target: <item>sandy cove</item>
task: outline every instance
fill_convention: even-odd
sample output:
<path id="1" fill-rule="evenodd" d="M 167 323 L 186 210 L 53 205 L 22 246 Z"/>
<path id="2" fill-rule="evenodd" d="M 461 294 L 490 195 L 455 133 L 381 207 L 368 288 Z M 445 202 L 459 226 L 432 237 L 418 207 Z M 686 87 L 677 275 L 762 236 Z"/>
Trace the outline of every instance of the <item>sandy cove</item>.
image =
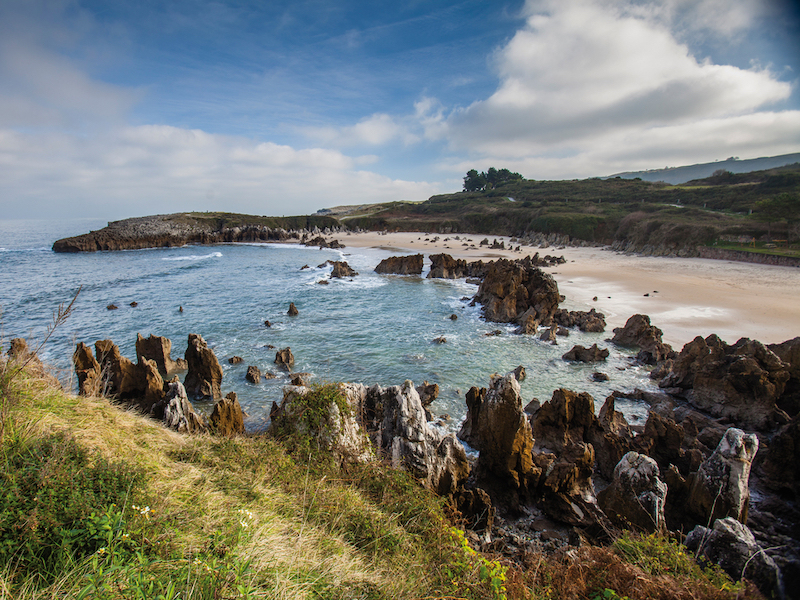
<path id="1" fill-rule="evenodd" d="M 650 315 L 652 323 L 662 329 L 665 341 L 678 349 L 698 335 L 705 337 L 713 332 L 730 344 L 745 336 L 766 344 L 782 342 L 800 335 L 800 269 L 697 258 L 674 258 L 633 256 L 596 248 L 539 249 L 525 246 L 518 252 L 511 250 L 493 250 L 479 244 L 482 239 L 503 241 L 507 248 L 510 243 L 507 237 L 464 234 L 443 235 L 431 234 L 402 232 L 385 234 L 366 232 L 336 236 L 346 246 L 385 249 L 401 254 L 414 253 L 432 254 L 443 253 L 468 260 L 493 260 L 499 258 L 520 258 L 536 252 L 565 257 L 568 263 L 545 269 L 557 279 L 560 292 L 566 297 L 565 308 L 587 310 L 591 306 L 606 315 L 607 331 L 623 325 L 630 316 L 637 313 Z"/>

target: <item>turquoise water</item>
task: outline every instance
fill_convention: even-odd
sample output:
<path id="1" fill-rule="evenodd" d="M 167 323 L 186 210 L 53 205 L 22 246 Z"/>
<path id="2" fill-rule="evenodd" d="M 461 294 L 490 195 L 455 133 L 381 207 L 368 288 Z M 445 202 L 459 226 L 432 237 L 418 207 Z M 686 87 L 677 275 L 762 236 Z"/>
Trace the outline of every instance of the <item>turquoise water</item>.
<path id="1" fill-rule="evenodd" d="M 54 240 L 105 226 L 98 220 L 70 221 L 0 221 L 0 338 L 4 342 L 16 336 L 41 341 L 59 303 L 67 303 L 81 286 L 73 314 L 44 347 L 41 358 L 55 366 L 66 385 L 73 385 L 70 358 L 77 341 L 92 344 L 99 339 L 113 339 L 123 354 L 135 361 L 135 335 L 164 335 L 173 341 L 173 358 L 184 354 L 188 333 L 200 333 L 216 353 L 224 369 L 223 392 L 235 391 L 249 416 L 246 424 L 251 431 L 264 428 L 272 401 L 279 401 L 288 378 L 273 365 L 276 350 L 290 346 L 296 360 L 295 371 L 312 373 L 314 382 L 345 381 L 392 386 L 410 378 L 417 386 L 424 380 L 440 384 L 440 396 L 432 407 L 435 415 L 449 415 L 448 426 L 454 429 L 465 414 L 464 394 L 472 385 L 487 387 L 490 376 L 524 365 L 529 376 L 521 386 L 525 403 L 534 397 L 545 402 L 559 386 L 593 394 L 597 410 L 611 390 L 653 389 L 645 370 L 631 363 L 631 354 L 604 341 L 611 334 L 573 332 L 556 347 L 529 336 L 512 335 L 512 326 L 481 321 L 479 308 L 468 304 L 478 287 L 461 281 L 429 280 L 422 277 L 377 275 L 373 270 L 380 260 L 398 252 L 373 249 L 320 250 L 285 244 L 233 244 L 81 254 L 55 254 L 50 249 Z M 596 342 L 612 351 L 608 361 L 595 366 L 566 363 L 560 356 L 575 344 L 590 345 Z M 329 286 L 316 283 L 329 275 L 330 266 L 318 267 L 327 260 L 345 260 L 360 274 L 350 280 L 331 279 Z M 248 364 L 279 375 L 254 386 L 244 379 Z M 635 403 L 618 402 L 618 407 L 635 421 L 646 415 L 645 408 Z M 610 382 L 594 383 L 590 376 L 597 369 L 609 374 Z M 290 301 L 301 311 L 295 318 L 285 315 Z M 237 354 L 245 361 L 231 366 L 226 359 Z M 432 342 L 439 335 L 446 338 L 444 345 Z M 563 306 L 586 310 L 567 301 Z M 499 328 L 503 335 L 485 336 Z M 196 404 L 199 408 L 210 411 L 210 405 Z M 119 310 L 106 310 L 112 302 Z M 347 235 L 338 237 L 346 246 Z"/>

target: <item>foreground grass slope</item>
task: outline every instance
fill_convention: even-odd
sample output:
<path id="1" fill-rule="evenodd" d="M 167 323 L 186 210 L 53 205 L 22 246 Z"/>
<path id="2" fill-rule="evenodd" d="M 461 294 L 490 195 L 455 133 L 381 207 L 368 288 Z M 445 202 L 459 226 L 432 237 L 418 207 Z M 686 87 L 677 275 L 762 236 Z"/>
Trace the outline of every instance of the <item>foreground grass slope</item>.
<path id="1" fill-rule="evenodd" d="M 514 566 L 472 551 L 446 505 L 406 476 L 377 462 L 365 467 L 341 467 L 308 444 L 257 436 L 228 439 L 177 434 L 146 418 L 121 409 L 103 398 L 78 397 L 62 392 L 35 362 L 22 371 L 13 362 L 0 362 L 0 419 L 3 463 L 0 467 L 0 598 L 216 599 L 221 598 L 545 598 L 714 598 L 757 597 L 750 586 L 734 585 L 716 570 L 703 570 L 673 542 L 662 538 L 627 535 L 610 548 L 584 547 L 558 556 L 530 555 Z"/>

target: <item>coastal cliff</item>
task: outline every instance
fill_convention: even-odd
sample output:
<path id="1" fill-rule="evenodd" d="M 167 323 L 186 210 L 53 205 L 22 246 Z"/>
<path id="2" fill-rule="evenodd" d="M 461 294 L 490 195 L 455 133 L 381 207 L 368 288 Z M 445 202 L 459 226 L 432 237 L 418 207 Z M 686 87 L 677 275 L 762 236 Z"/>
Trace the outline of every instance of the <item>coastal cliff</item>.
<path id="1" fill-rule="evenodd" d="M 181 246 L 187 244 L 209 244 L 231 242 L 283 241 L 300 237 L 295 231 L 302 230 L 311 231 L 329 229 L 338 229 L 339 222 L 331 217 L 317 215 L 293 217 L 265 217 L 225 213 L 178 213 L 134 218 L 111 222 L 103 229 L 73 237 L 57 240 L 52 247 L 54 252 L 87 252 Z"/>

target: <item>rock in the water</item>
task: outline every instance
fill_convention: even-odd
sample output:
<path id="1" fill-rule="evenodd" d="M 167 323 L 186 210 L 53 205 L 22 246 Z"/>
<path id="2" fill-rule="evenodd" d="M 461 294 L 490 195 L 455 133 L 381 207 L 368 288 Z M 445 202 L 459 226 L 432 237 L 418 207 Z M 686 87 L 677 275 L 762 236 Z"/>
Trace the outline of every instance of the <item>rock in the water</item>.
<path id="1" fill-rule="evenodd" d="M 294 366 L 295 360 L 290 348 L 288 347 L 277 351 L 274 363 L 280 368 L 286 371 L 291 372 Z"/>
<path id="2" fill-rule="evenodd" d="M 426 380 L 421 385 L 416 387 L 416 390 L 424 407 L 428 406 L 438 397 L 439 391 L 439 385 L 435 383 L 429 384 Z"/>
<path id="3" fill-rule="evenodd" d="M 296 316 L 300 313 L 299 312 L 297 308 L 293 302 L 290 302 L 289 309 L 288 307 L 287 315 L 292 316 Z"/>
<path id="4" fill-rule="evenodd" d="M 230 364 L 239 364 L 243 362 L 243 358 L 239 356 L 233 356 L 227 359 Z"/>
<path id="5" fill-rule="evenodd" d="M 562 388 L 554 391 L 551 400 L 542 404 L 533 421 L 533 434 L 535 441 L 535 447 L 538 452 L 551 452 L 559 455 L 566 445 L 588 441 L 590 429 L 597 424 L 594 409 L 594 401 L 591 395 L 587 393 L 576 393 L 566 389 Z"/>
<path id="6" fill-rule="evenodd" d="M 558 309 L 554 315 L 554 319 L 557 324 L 563 327 L 573 327 L 577 326 L 581 331 L 588 332 L 601 332 L 605 331 L 605 315 L 592 308 L 590 311 L 569 311 L 565 309 Z"/>
<path id="7" fill-rule="evenodd" d="M 735 581 L 743 577 L 755 583 L 759 590 L 768 597 L 786 598 L 781 579 L 781 573 L 775 562 L 758 544 L 750 529 L 732 517 L 715 520 L 712 529 L 699 525 L 688 534 L 685 540 L 685 544 L 688 550 L 715 564 L 720 565 Z"/>
<path id="8" fill-rule="evenodd" d="M 423 268 L 423 254 L 417 254 L 410 256 L 390 257 L 382 260 L 375 269 L 375 273 L 386 274 L 411 275 L 421 275 Z"/>
<path id="9" fill-rule="evenodd" d="M 723 417 L 748 428 L 765 430 L 788 423 L 790 417 L 776 405 L 790 376 L 787 366 L 773 353 L 759 342 L 743 338 L 731 347 L 713 334 L 705 339 L 699 336 L 686 345 L 675 360 L 671 372 L 658 384 L 663 388 L 680 388 L 682 393 L 690 404 L 717 417 Z"/>
<path id="10" fill-rule="evenodd" d="M 104 381 L 103 395 L 124 399 L 135 397 L 139 391 L 143 388 L 135 364 L 126 357 L 122 356 L 117 345 L 110 340 L 100 340 L 95 343 L 95 352 Z"/>
<path id="11" fill-rule="evenodd" d="M 642 314 L 635 314 L 628 319 L 624 327 L 614 329 L 614 336 L 611 341 L 617 345 L 627 347 L 637 347 L 642 349 L 636 359 L 646 364 L 652 364 L 674 357 L 676 354 L 670 346 L 662 342 L 662 331 L 650 323 L 650 317 Z"/>
<path id="12" fill-rule="evenodd" d="M 155 361 L 159 372 L 164 378 L 176 372 L 188 368 L 184 359 L 173 360 L 170 355 L 172 343 L 168 338 L 151 334 L 148 338 L 144 338 L 141 334 L 137 334 L 136 349 L 137 361 L 141 362 L 143 357 Z"/>
<path id="13" fill-rule="evenodd" d="M 184 385 L 187 392 L 197 398 L 211 398 L 217 400 L 223 398 L 220 389 L 223 373 L 221 366 L 214 353 L 208 346 L 205 340 L 199 334 L 189 334 L 185 357 L 188 367 L 188 372 L 184 381 Z"/>
<path id="14" fill-rule="evenodd" d="M 667 492 L 667 486 L 661 479 L 657 463 L 651 458 L 635 452 L 628 452 L 615 467 L 611 485 L 598 495 L 599 505 L 609 518 L 619 526 L 625 528 L 634 527 L 639 530 L 650 532 L 665 530 L 665 520 L 664 511 Z"/>
<path id="15" fill-rule="evenodd" d="M 439 336 L 439 337 L 432 339 L 433 343 L 440 344 L 444 344 L 447 342 L 447 338 L 446 340 L 445 336 Z"/>
<path id="16" fill-rule="evenodd" d="M 352 277 L 358 275 L 356 271 L 352 269 L 346 261 L 331 261 L 333 268 L 330 277 L 333 278 L 343 278 Z"/>
<path id="17" fill-rule="evenodd" d="M 547 326 L 551 324 L 560 299 L 555 278 L 529 263 L 499 259 L 490 265 L 475 297 L 476 301 L 482 304 L 484 317 L 489 321 L 522 323 L 531 316 L 540 323 Z"/>
<path id="18" fill-rule="evenodd" d="M 248 367 L 247 372 L 244 378 L 251 383 L 256 384 L 260 383 L 262 375 L 260 369 L 256 366 L 252 365 Z"/>
<path id="19" fill-rule="evenodd" d="M 201 433 L 207 430 L 207 426 L 202 416 L 196 412 L 188 398 L 185 387 L 178 380 L 168 383 L 168 390 L 165 398 L 164 419 L 166 426 L 180 433 Z"/>
<path id="20" fill-rule="evenodd" d="M 749 487 L 749 476 L 752 463 L 758 450 L 758 437 L 753 434 L 745 434 L 741 429 L 729 428 L 711 456 L 701 464 L 693 479 L 687 509 L 701 524 L 731 516 L 745 525 L 747 521 L 750 494 Z"/>
<path id="21" fill-rule="evenodd" d="M 595 342 L 590 348 L 586 348 L 581 345 L 576 345 L 570 350 L 562 356 L 563 360 L 583 362 L 586 363 L 605 361 L 609 355 L 609 351 L 606 348 L 600 349 Z"/>
<path id="22" fill-rule="evenodd" d="M 542 333 L 539 338 L 542 341 L 548 342 L 554 344 L 556 343 L 556 338 L 558 326 L 557 325 L 553 325 Z"/>
<path id="23" fill-rule="evenodd" d="M 244 419 L 245 415 L 242 409 L 235 392 L 230 392 L 225 397 L 214 404 L 210 418 L 211 425 L 215 434 L 222 436 L 231 436 L 245 433 Z"/>
<path id="24" fill-rule="evenodd" d="M 447 254 L 434 254 L 429 257 L 431 261 L 431 268 L 427 276 L 429 278 L 436 278 L 453 279 L 464 278 L 469 275 L 469 268 L 466 261 L 462 259 L 455 259 L 451 256 Z"/>

